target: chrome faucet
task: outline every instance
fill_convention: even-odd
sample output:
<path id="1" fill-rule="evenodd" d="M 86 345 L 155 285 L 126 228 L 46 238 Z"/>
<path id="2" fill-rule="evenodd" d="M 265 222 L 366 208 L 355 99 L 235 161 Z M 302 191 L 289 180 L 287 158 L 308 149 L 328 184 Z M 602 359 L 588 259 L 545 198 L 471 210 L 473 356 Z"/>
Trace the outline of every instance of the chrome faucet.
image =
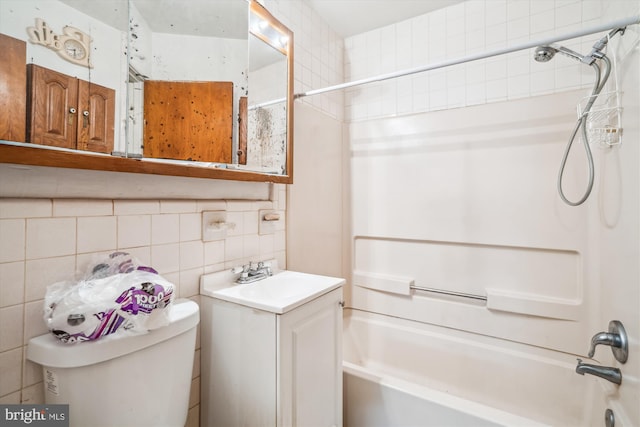
<path id="1" fill-rule="evenodd" d="M 272 275 L 271 264 L 263 262 L 258 262 L 255 268 L 253 266 L 253 262 L 251 262 L 247 265 L 243 265 L 242 267 L 232 269 L 232 273 L 236 273 L 241 272 L 240 276 L 236 279 L 236 283 L 242 284 L 251 283 L 268 277 Z"/>
<path id="2" fill-rule="evenodd" d="M 593 375 L 599 377 L 616 384 L 620 385 L 622 381 L 622 375 L 620 370 L 616 368 L 610 367 L 600 366 L 589 364 L 582 363 L 582 360 L 578 358 L 578 364 L 575 369 L 576 373 L 581 375 L 588 374 Z"/>

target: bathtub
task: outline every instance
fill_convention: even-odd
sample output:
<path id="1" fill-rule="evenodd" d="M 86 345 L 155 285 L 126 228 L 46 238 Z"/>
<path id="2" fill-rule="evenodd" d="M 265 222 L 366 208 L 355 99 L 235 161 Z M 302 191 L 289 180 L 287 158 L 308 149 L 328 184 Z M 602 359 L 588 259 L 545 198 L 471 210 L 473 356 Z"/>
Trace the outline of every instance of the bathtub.
<path id="1" fill-rule="evenodd" d="M 497 339 L 352 309 L 345 309 L 343 342 L 344 362 L 344 423 L 345 427 L 474 426 L 542 426 L 549 425 L 580 426 L 591 425 L 592 414 L 585 402 L 593 402 L 594 392 L 593 382 L 574 373 L 576 362 L 575 356 Z M 601 417 L 597 416 L 597 425 L 601 425 Z"/>

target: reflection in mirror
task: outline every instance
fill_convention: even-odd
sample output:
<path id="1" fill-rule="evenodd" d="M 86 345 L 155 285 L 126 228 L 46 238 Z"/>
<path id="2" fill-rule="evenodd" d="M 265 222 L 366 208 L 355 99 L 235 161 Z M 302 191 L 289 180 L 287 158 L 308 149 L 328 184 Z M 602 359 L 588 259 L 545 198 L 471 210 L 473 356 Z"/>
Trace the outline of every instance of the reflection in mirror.
<path id="1" fill-rule="evenodd" d="M 3 59 L 0 63 L 0 88 L 10 87 L 12 91 L 0 93 L 0 154 L 5 163 L 116 171 L 257 181 L 292 182 L 292 155 L 292 35 L 286 48 L 279 47 L 284 57 L 267 50 L 287 70 L 274 71 L 277 65 L 269 72 L 256 60 L 251 67 L 256 95 L 251 97 L 252 111 L 265 110 L 264 102 L 286 97 L 285 107 L 280 106 L 280 113 L 269 111 L 272 118 L 280 118 L 280 122 L 269 123 L 269 135 L 281 135 L 263 144 L 247 136 L 248 130 L 254 135 L 267 135 L 255 123 L 267 121 L 262 114 L 248 126 L 248 37 L 247 0 L 0 0 L 0 46 L 3 50 Z M 152 80 L 175 85 L 179 83 L 222 82 L 233 85 L 223 127 L 205 118 L 204 123 L 182 121 L 199 115 L 211 117 L 218 107 L 206 104 L 196 110 L 183 106 L 156 122 L 155 134 L 149 134 L 145 127 L 145 85 Z M 209 127 L 209 122 L 227 129 L 225 162 L 196 162 L 197 155 L 189 152 L 175 155 L 161 150 L 155 159 L 147 157 L 145 136 L 152 135 L 162 149 L 163 128 Z M 37 86 L 29 80 L 38 75 L 38 66 L 72 80 L 81 94 L 89 93 L 89 97 L 79 102 L 79 95 L 70 96 L 46 88 L 45 93 L 59 93 L 49 99 L 76 99 L 75 105 L 65 105 L 54 115 L 33 110 L 38 103 L 23 95 Z M 57 118 L 45 126 L 51 135 L 36 141 L 33 137 L 42 126 L 31 125 L 36 115 Z M 198 146 L 193 138 L 183 136 L 179 144 Z M 275 155 L 266 152 L 269 145 L 275 145 L 279 151 Z M 281 23 L 271 19 L 268 28 L 281 28 Z M 217 137 L 208 139 L 203 145 L 217 145 Z M 59 142 L 60 135 L 72 137 L 72 142 Z M 163 160 L 164 156 L 186 160 Z M 269 73 L 279 80 L 266 80 Z M 41 43 L 36 43 L 29 38 L 40 38 Z M 255 53 L 265 46 L 251 48 Z M 67 90 L 65 82 L 56 85 Z M 245 169 L 242 174 L 230 169 Z M 171 101 L 169 97 L 156 103 Z M 279 138 L 280 144 L 270 144 Z M 253 173 L 251 169 L 268 173 Z M 101 140 L 100 134 L 110 135 Z M 265 10 L 263 15 L 273 19 Z M 211 95 L 210 100 L 221 96 Z"/>
<path id="2" fill-rule="evenodd" d="M 13 39 L 12 56 L 3 58 L 2 83 L 9 91 L 2 94 L 3 99 L 8 99 L 15 106 L 24 108 L 11 120 L 23 120 L 25 135 L 0 135 L 0 139 L 7 139 L 43 148 L 52 147 L 110 154 L 121 149 L 124 137 L 123 115 L 125 102 L 127 60 L 122 53 L 126 48 L 127 0 L 100 1 L 78 0 L 1 0 L 0 5 L 0 32 L 5 40 Z M 8 75 L 9 59 L 13 62 L 14 73 Z M 3 116 L 2 122 L 10 119 Z"/>
<path id="3" fill-rule="evenodd" d="M 130 71 L 129 141 L 127 155 L 131 157 L 146 157 L 226 163 L 231 163 L 238 138 L 239 99 L 246 94 L 247 80 L 247 4 L 245 0 L 130 0 L 130 35 L 129 57 Z"/>
<path id="4" fill-rule="evenodd" d="M 288 162 L 292 154 L 291 142 L 293 137 L 291 129 L 292 108 L 291 103 L 291 74 L 293 34 L 258 3 L 254 1 L 251 4 L 251 11 L 249 23 L 249 80 L 247 146 L 247 167 L 260 168 L 265 172 L 286 175 L 291 166 Z"/>

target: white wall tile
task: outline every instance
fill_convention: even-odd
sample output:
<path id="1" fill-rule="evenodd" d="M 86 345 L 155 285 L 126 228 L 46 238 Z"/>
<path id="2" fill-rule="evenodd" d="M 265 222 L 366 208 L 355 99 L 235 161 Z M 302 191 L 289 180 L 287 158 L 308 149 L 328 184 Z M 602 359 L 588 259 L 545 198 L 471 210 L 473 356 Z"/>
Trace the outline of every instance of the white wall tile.
<path id="1" fill-rule="evenodd" d="M 227 232 L 227 236 L 240 236 L 244 234 L 244 212 L 240 211 L 233 211 L 235 212 L 227 211 L 227 222 L 228 226 Z"/>
<path id="2" fill-rule="evenodd" d="M 507 83 L 508 99 L 516 99 L 524 97 L 529 96 L 530 90 L 530 76 L 527 74 L 510 77 L 507 79 Z"/>
<path id="3" fill-rule="evenodd" d="M 530 31 L 532 35 L 540 35 L 555 28 L 555 14 L 554 10 L 550 10 L 532 15 L 530 17 Z"/>
<path id="4" fill-rule="evenodd" d="M 483 82 L 478 84 L 471 84 L 466 87 L 466 106 L 482 104 L 486 102 L 486 86 Z"/>
<path id="5" fill-rule="evenodd" d="M 75 254 L 76 252 L 76 218 L 41 218 L 39 219 L 27 219 L 26 230 L 26 258 L 30 259 L 61 256 Z"/>
<path id="6" fill-rule="evenodd" d="M 208 211 L 227 210 L 227 203 L 224 201 L 202 200 L 196 200 L 196 212 Z"/>
<path id="7" fill-rule="evenodd" d="M 117 227 L 117 244 L 118 248 L 125 248 L 150 245 L 151 243 L 151 215 L 124 215 L 122 216 L 118 216 Z"/>
<path id="8" fill-rule="evenodd" d="M 195 200 L 161 200 L 160 203 L 160 213 L 185 213 L 196 212 L 197 204 Z"/>
<path id="9" fill-rule="evenodd" d="M 160 215 L 151 215 L 151 245 L 159 244 L 172 243 L 180 241 L 180 216 L 177 214 L 160 214 Z"/>
<path id="10" fill-rule="evenodd" d="M 225 262 L 243 259 L 243 236 L 237 236 L 235 237 L 228 237 L 225 241 Z"/>
<path id="11" fill-rule="evenodd" d="M 180 270 L 180 244 L 176 243 L 171 244 L 159 245 L 151 246 L 151 266 L 163 275 L 172 272 L 176 272 Z"/>
<path id="12" fill-rule="evenodd" d="M 224 263 L 225 259 L 225 240 L 219 240 L 221 241 L 207 242 L 204 243 L 204 265 L 208 266 L 216 264 Z"/>
<path id="13" fill-rule="evenodd" d="M 114 212 L 115 215 L 125 215 L 148 214 L 156 214 L 160 213 L 160 201 L 154 200 L 116 200 L 113 202 Z"/>
<path id="14" fill-rule="evenodd" d="M 180 281 L 180 274 L 179 270 L 174 272 L 168 272 L 160 275 L 163 277 L 163 278 L 174 285 L 174 298 L 178 298 L 180 294 L 181 290 Z"/>
<path id="15" fill-rule="evenodd" d="M 4 405 L 13 404 L 20 404 L 21 402 L 21 391 L 15 391 L 17 392 L 10 393 L 4 396 L 0 396 L 0 404 Z M 0 364 L 2 363 L 0 360 Z"/>
<path id="16" fill-rule="evenodd" d="M 556 7 L 555 12 L 555 22 L 556 28 L 561 29 L 565 29 L 569 26 L 573 24 L 579 24 L 582 20 L 582 5 L 579 1 L 566 4 L 562 5 Z"/>
<path id="17" fill-rule="evenodd" d="M 69 280 L 73 280 L 76 274 L 76 256 L 71 256 L 59 257 L 30 260 L 26 262 L 25 285 L 25 301 L 29 301 L 42 300 L 45 295 L 47 286 L 60 281 Z"/>
<path id="18" fill-rule="evenodd" d="M 109 200 L 65 199 L 55 199 L 53 202 L 53 216 L 104 216 L 113 215 L 113 201 Z"/>
<path id="19" fill-rule="evenodd" d="M 447 89 L 447 108 L 456 108 L 465 106 L 466 98 L 466 86 L 460 86 Z"/>
<path id="20" fill-rule="evenodd" d="M 40 382 L 31 386 L 23 388 L 21 394 L 21 403 L 26 405 L 37 404 L 44 404 L 44 391 L 43 384 L 44 383 Z"/>
<path id="21" fill-rule="evenodd" d="M 204 259 L 204 246 L 202 241 L 192 241 L 188 242 L 180 242 L 180 270 L 186 270 L 198 267 L 203 265 Z"/>
<path id="22" fill-rule="evenodd" d="M 201 267 L 188 270 L 181 270 L 179 274 L 180 286 L 179 297 L 183 298 L 187 298 L 195 296 L 199 294 L 199 290 L 200 278 L 204 273 L 204 269 Z"/>
<path id="23" fill-rule="evenodd" d="M 179 220 L 180 230 L 180 241 L 201 240 L 202 238 L 202 213 L 186 213 L 184 214 L 180 214 Z"/>
<path id="24" fill-rule="evenodd" d="M 23 343 L 26 345 L 31 338 L 48 333 L 48 330 L 45 322 L 43 318 L 43 308 L 44 300 L 39 300 L 26 303 L 24 306 L 24 317 L 25 321 L 24 328 L 24 339 Z"/>
<path id="25" fill-rule="evenodd" d="M 541 12 L 548 11 L 554 9 L 555 5 L 555 0 L 533 0 L 529 1 L 530 7 L 530 14 L 536 14 Z"/>
<path id="26" fill-rule="evenodd" d="M 600 0 L 583 0 L 579 3 L 582 5 L 582 21 L 587 21 L 600 18 L 602 11 L 602 4 Z"/>
<path id="27" fill-rule="evenodd" d="M 0 199 L 0 219 L 5 218 L 24 218 L 47 217 L 51 216 L 52 210 L 52 203 L 50 199 L 16 199 L 8 198 L 6 199 Z"/>
<path id="28" fill-rule="evenodd" d="M 497 58 L 491 58 L 486 60 L 485 65 L 486 77 L 487 81 L 502 79 L 507 78 L 507 61 L 506 56 L 502 56 Z"/>
<path id="29" fill-rule="evenodd" d="M 8 262 L 24 260 L 25 258 L 25 220 L 21 219 L 4 219 L 0 221 L 0 262 Z"/>
<path id="30" fill-rule="evenodd" d="M 530 22 L 529 17 L 525 17 L 521 18 L 508 21 L 507 26 L 507 37 L 510 42 L 510 45 L 517 44 L 521 44 L 527 41 L 526 38 L 530 36 Z M 518 43 L 514 42 L 514 39 L 520 39 L 525 38 L 522 40 L 518 40 Z"/>
<path id="31" fill-rule="evenodd" d="M 274 234 L 268 234 L 266 235 L 261 235 L 259 242 L 259 249 L 260 257 L 263 258 L 268 255 L 272 254 L 275 251 L 274 246 Z"/>
<path id="32" fill-rule="evenodd" d="M 0 353 L 0 377 L 3 379 L 0 382 L 0 396 L 3 396 L 21 389 L 22 357 L 22 348 L 18 348 L 13 350 Z"/>
<path id="33" fill-rule="evenodd" d="M 4 307 L 17 304 L 24 302 L 25 272 L 25 263 L 21 260 L 20 262 L 0 263 L 0 307 Z"/>
<path id="34" fill-rule="evenodd" d="M 23 315 L 23 304 L 0 308 L 0 324 L 11 326 L 0 328 L 0 353 L 9 350 L 17 348 L 22 346 L 23 336 L 23 327 L 22 323 Z"/>
<path id="35" fill-rule="evenodd" d="M 486 86 L 486 93 L 487 101 L 501 101 L 507 99 L 507 78 L 502 79 L 487 81 Z"/>
<path id="36" fill-rule="evenodd" d="M 22 387 L 28 387 L 43 381 L 43 369 L 41 365 L 34 363 L 30 361 L 26 358 L 26 352 L 24 352 L 23 365 L 23 370 Z"/>
<path id="37" fill-rule="evenodd" d="M 581 83 L 581 76 L 580 71 L 583 66 L 581 64 L 577 64 L 570 67 L 563 67 L 554 69 L 555 75 L 555 84 L 557 90 L 570 89 L 574 89 L 580 87 Z"/>
<path id="38" fill-rule="evenodd" d="M 259 211 L 244 211 L 243 214 L 243 234 L 258 234 L 259 225 L 260 219 L 259 215 Z"/>
<path id="39" fill-rule="evenodd" d="M 530 1 L 527 0 L 521 1 L 507 1 L 507 20 L 510 21 L 516 20 L 520 18 L 524 18 L 529 16 L 530 6 Z"/>
<path id="40" fill-rule="evenodd" d="M 502 23 L 493 25 L 486 28 L 485 33 L 485 44 L 488 50 L 498 49 L 502 48 L 506 46 L 507 38 L 507 27 L 506 23 Z"/>
<path id="41" fill-rule="evenodd" d="M 98 217 L 81 217 L 77 219 L 77 252 L 80 253 L 114 250 L 117 245 L 116 233 L 117 225 L 116 217 L 112 216 L 100 216 Z"/>
<path id="42" fill-rule="evenodd" d="M 517 76 L 525 74 L 529 74 L 532 60 L 531 56 L 527 54 L 515 53 L 507 55 L 507 76 L 510 77 Z"/>
<path id="43" fill-rule="evenodd" d="M 550 69 L 541 72 L 531 73 L 530 87 L 531 95 L 538 95 L 548 93 L 552 93 L 555 89 L 555 69 Z"/>
<path id="44" fill-rule="evenodd" d="M 247 235 L 243 236 L 243 258 L 247 259 L 251 259 L 259 257 L 260 252 L 260 237 L 256 234 L 254 235 Z"/>
<path id="45" fill-rule="evenodd" d="M 506 22 L 507 18 L 507 0 L 491 0 L 486 2 L 486 15 L 485 22 L 487 27 Z"/>

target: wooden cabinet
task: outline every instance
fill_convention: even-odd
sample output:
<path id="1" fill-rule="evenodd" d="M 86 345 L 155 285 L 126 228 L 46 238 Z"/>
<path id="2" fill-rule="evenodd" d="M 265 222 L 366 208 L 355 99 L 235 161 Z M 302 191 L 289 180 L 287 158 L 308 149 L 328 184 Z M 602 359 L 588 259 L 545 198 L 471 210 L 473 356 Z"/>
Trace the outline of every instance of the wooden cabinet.
<path id="1" fill-rule="evenodd" d="M 2 54 L 2 60 L 0 60 L 0 140 L 5 140 L 21 142 L 25 142 L 26 124 L 26 93 L 27 81 L 25 72 L 26 56 L 26 45 L 24 41 L 0 34 L 0 50 Z"/>
<path id="2" fill-rule="evenodd" d="M 337 288 L 283 314 L 277 314 L 214 298 L 202 296 L 202 358 L 201 425 L 210 427 L 221 426 L 300 426 L 342 426 L 342 420 L 342 288 Z"/>
<path id="3" fill-rule="evenodd" d="M 233 82 L 184 82 L 147 80 L 144 85 L 144 147 L 143 152 L 145 157 L 211 162 L 232 163 L 233 121 Z"/>
<path id="4" fill-rule="evenodd" d="M 29 64 L 27 68 L 28 91 L 27 104 L 28 115 L 27 142 L 45 145 L 104 153 L 111 153 L 113 149 L 114 135 L 115 91 L 111 89 L 48 69 L 34 64 Z"/>

